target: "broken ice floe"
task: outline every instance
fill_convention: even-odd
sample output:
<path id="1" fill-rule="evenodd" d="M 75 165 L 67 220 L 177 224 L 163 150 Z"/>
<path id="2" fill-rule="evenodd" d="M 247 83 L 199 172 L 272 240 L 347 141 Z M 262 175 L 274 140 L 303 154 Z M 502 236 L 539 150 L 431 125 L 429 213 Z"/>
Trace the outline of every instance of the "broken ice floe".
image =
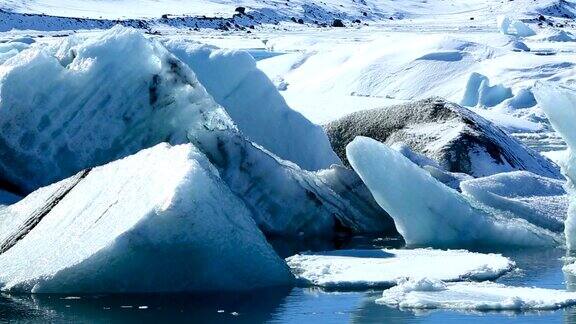
<path id="1" fill-rule="evenodd" d="M 497 278 L 514 267 L 514 262 L 498 254 L 484 254 L 470 252 L 463 250 L 401 249 L 384 249 L 380 250 L 344 250 L 296 255 L 286 259 L 292 271 L 302 284 L 318 286 L 329 289 L 361 289 L 389 287 L 406 278 L 419 278 L 425 276 L 445 281 L 470 280 L 487 280 Z"/>
<path id="2" fill-rule="evenodd" d="M 498 311 L 511 310 L 515 311 L 538 310 L 550 310 L 562 308 L 576 304 L 576 292 L 571 292 L 552 289 L 525 287 L 515 287 L 489 282 L 468 282 L 446 283 L 436 279 L 421 278 L 413 280 L 405 280 L 397 286 L 384 291 L 382 297 L 376 300 L 377 303 L 401 308 L 424 309 L 446 309 L 476 311 Z"/>

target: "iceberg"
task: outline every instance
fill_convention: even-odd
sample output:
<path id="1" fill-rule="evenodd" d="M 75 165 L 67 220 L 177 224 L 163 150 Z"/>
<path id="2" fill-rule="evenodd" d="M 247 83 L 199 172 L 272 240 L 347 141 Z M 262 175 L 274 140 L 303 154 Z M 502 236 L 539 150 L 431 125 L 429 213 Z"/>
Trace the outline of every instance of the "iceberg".
<path id="1" fill-rule="evenodd" d="M 0 221 L 0 290 L 12 292 L 52 293 L 111 293 L 236 291 L 291 284 L 293 279 L 284 261 L 278 257 L 256 225 L 244 203 L 232 193 L 205 156 L 191 144 L 174 146 L 160 144 L 136 154 L 102 166 L 85 170 L 70 178 L 37 190 L 18 203 L 2 209 Z"/>
<path id="2" fill-rule="evenodd" d="M 376 303 L 401 308 L 424 309 L 448 309 L 468 311 L 501 311 L 552 310 L 570 306 L 576 304 L 576 292 L 571 292 L 552 289 L 525 287 L 515 287 L 489 282 L 482 282 L 478 283 L 468 282 L 446 283 L 436 279 L 425 278 L 410 280 L 405 280 L 397 286 L 384 291 L 382 297 L 376 300 Z"/>
<path id="3" fill-rule="evenodd" d="M 512 216 L 522 218 L 535 225 L 556 232 L 562 232 L 564 228 L 564 221 L 566 217 L 568 206 L 568 197 L 563 186 L 564 181 L 542 177 L 526 171 L 516 171 L 514 172 L 504 173 L 482 178 L 467 180 L 460 183 L 462 193 L 483 204 L 502 211 L 510 212 Z"/>
<path id="4" fill-rule="evenodd" d="M 563 170 L 568 180 L 569 184 L 570 204 L 568 210 L 568 215 L 565 224 L 565 235 L 567 248 L 571 250 L 576 249 L 576 201 L 574 189 L 574 184 L 576 180 L 576 157 L 575 153 L 576 145 L 576 129 L 573 124 L 576 119 L 576 93 L 573 89 L 563 86 L 550 83 L 538 82 L 535 86 L 533 91 L 537 101 L 546 114 L 555 130 L 562 136 L 569 148 L 569 155 L 563 166 Z"/>
<path id="5" fill-rule="evenodd" d="M 342 250 L 318 253 L 300 254 L 285 259 L 292 271 L 301 284 L 318 286 L 328 289 L 342 290 L 351 289 L 366 289 L 393 286 L 407 278 L 420 278 L 425 276 L 443 281 L 476 280 L 487 280 L 494 279 L 511 270 L 514 266 L 514 262 L 498 254 L 486 254 L 470 252 L 464 250 L 402 249 L 384 249 L 380 250 Z"/>
<path id="6" fill-rule="evenodd" d="M 520 143 L 496 125 L 468 109 L 440 98 L 431 98 L 382 108 L 356 112 L 328 124 L 325 127 L 333 147 L 341 160 L 347 163 L 345 146 L 357 136 L 369 137 L 391 146 L 400 143 L 406 145 L 413 151 L 434 160 L 443 170 L 454 173 L 463 173 L 476 177 L 480 177 L 517 170 L 525 170 L 542 176 L 562 179 L 560 169 L 553 163 L 536 152 Z"/>
<path id="7" fill-rule="evenodd" d="M 173 145 L 192 143 L 217 167 L 222 178 L 234 193 L 244 201 L 259 226 L 268 235 L 302 236 L 321 235 L 329 237 L 339 228 L 354 232 L 379 231 L 390 232 L 394 230 L 387 215 L 379 208 L 368 214 L 364 205 L 346 199 L 333 190 L 318 173 L 304 170 L 295 163 L 282 159 L 260 144 L 247 139 L 224 108 L 217 103 L 198 80 L 195 73 L 157 41 L 149 39 L 137 31 L 118 26 L 106 32 L 90 37 L 72 37 L 51 46 L 32 46 L 8 61 L 0 72 L 0 152 L 0 183 L 10 185 L 11 191 L 24 195 L 44 186 L 71 176 L 84 169 L 105 164 L 165 141 Z M 303 128 L 318 136 L 317 148 L 323 157 L 317 127 L 298 117 L 279 101 L 275 101 L 279 106 L 277 113 L 269 115 L 279 124 L 284 115 L 293 122 L 302 121 Z M 282 139 L 270 132 L 269 137 L 278 139 L 278 148 L 292 140 L 285 132 Z M 239 109 L 250 103 L 241 99 Z M 252 124 L 252 129 L 266 126 Z M 312 162 L 315 154 L 308 152 Z M 373 220 L 382 216 L 384 221 Z M 242 118 L 250 119 L 251 113 Z"/>
<path id="8" fill-rule="evenodd" d="M 352 166 L 370 190 L 378 203 L 394 220 L 398 232 L 402 235 L 408 246 L 448 247 L 453 248 L 487 246 L 555 246 L 558 242 L 557 234 L 533 225 L 522 219 L 510 218 L 472 200 L 434 179 L 431 175 L 398 152 L 375 140 L 363 137 L 358 137 L 346 147 L 347 156 Z"/>
<path id="9" fill-rule="evenodd" d="M 264 73 L 256 67 L 256 61 L 249 53 L 241 51 L 222 50 L 214 47 L 180 39 L 165 41 L 163 45 L 192 69 L 200 82 L 217 103 L 221 105 L 231 117 L 242 133 L 250 140 L 262 146 L 282 159 L 292 161 L 307 170 L 327 169 L 333 164 L 342 164 L 332 149 L 327 136 L 321 127 L 312 123 L 299 113 L 289 107 L 272 82 Z"/>

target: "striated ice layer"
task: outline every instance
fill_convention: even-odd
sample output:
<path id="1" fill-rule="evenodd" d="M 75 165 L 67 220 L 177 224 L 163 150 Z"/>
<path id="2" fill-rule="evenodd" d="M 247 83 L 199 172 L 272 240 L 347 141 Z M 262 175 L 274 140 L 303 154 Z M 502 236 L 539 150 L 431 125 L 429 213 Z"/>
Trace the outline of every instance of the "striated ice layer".
<path id="1" fill-rule="evenodd" d="M 397 229 L 409 246 L 455 247 L 486 246 L 553 246 L 557 244 L 557 236 L 551 232 L 533 225 L 522 219 L 508 217 L 477 203 L 443 184 L 398 152 L 377 141 L 363 137 L 357 137 L 347 148 L 347 155 L 351 165 L 368 187 L 379 204 L 394 220 Z"/>
<path id="2" fill-rule="evenodd" d="M 0 223 L 0 290 L 15 292 L 52 293 L 93 293 L 233 291 L 290 284 L 292 277 L 285 263 L 276 254 L 257 227 L 244 203 L 232 193 L 203 154 L 190 144 L 175 146 L 161 144 L 120 160 L 82 172 L 75 176 L 36 191 L 18 203 L 2 210 Z"/>
<path id="3" fill-rule="evenodd" d="M 576 292 L 570 292 L 552 289 L 525 287 L 515 287 L 489 282 L 481 282 L 477 283 L 469 282 L 446 283 L 436 279 L 421 278 L 414 280 L 407 280 L 392 288 L 384 291 L 382 297 L 376 300 L 377 303 L 401 308 L 424 309 L 446 309 L 476 311 L 498 311 L 509 310 L 514 311 L 537 310 L 551 310 L 576 305 Z"/>
<path id="4" fill-rule="evenodd" d="M 286 259 L 292 271 L 303 284 L 319 286 L 329 289 L 364 289 L 393 286 L 406 278 L 416 278 L 427 277 L 447 281 L 470 280 L 487 280 L 497 278 L 514 267 L 514 262 L 498 254 L 486 254 L 469 252 L 464 250 L 402 249 L 384 249 L 380 250 L 342 250 L 318 253 L 304 254 L 295 255 Z"/>

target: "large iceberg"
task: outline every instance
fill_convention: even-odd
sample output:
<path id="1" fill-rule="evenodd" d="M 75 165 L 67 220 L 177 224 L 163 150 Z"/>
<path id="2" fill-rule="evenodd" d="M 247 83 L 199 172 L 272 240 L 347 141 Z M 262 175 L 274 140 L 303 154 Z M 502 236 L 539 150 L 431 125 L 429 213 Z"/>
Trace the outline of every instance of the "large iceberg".
<path id="1" fill-rule="evenodd" d="M 84 170 L 75 176 L 36 191 L 15 205 L 2 209 L 0 217 L 0 289 L 13 292 L 58 293 L 179 292 L 241 290 L 290 284 L 293 279 L 286 264 L 277 255 L 257 227 L 244 203 L 232 193 L 205 156 L 190 144 L 175 146 L 160 144 L 136 154 L 100 167 Z"/>
<path id="2" fill-rule="evenodd" d="M 375 140 L 358 136 L 346 149 L 349 162 L 368 187 L 381 207 L 388 212 L 394 220 L 397 229 L 409 246 L 457 247 L 500 246 L 552 246 L 557 244 L 557 236 L 551 232 L 533 225 L 520 218 L 510 218 L 492 209 L 477 203 L 434 179 L 429 173 L 422 169 L 398 152 Z"/>
<path id="3" fill-rule="evenodd" d="M 0 143 L 0 182 L 15 193 L 28 193 L 40 187 L 73 175 L 81 170 L 109 162 L 163 142 L 175 145 L 191 142 L 219 169 L 222 178 L 234 193 L 244 201 L 259 226 L 269 235 L 331 235 L 337 230 L 343 229 L 354 232 L 393 232 L 389 217 L 380 209 L 372 209 L 373 213 L 367 214 L 362 198 L 348 199 L 337 193 L 338 188 L 332 189 L 323 175 L 303 170 L 295 163 L 281 159 L 272 152 L 286 143 L 286 155 L 296 144 L 286 132 L 279 138 L 271 128 L 269 136 L 278 139 L 275 147 L 266 148 L 247 139 L 227 113 L 207 92 L 192 70 L 158 42 L 147 38 L 135 30 L 116 27 L 94 37 L 71 37 L 54 45 L 32 47 L 7 60 L 0 72 Z M 293 123 L 302 122 L 302 129 L 308 129 L 317 137 L 316 146 L 322 148 L 322 140 L 317 127 L 292 112 L 279 101 L 269 100 L 280 106 L 270 116 L 277 125 L 285 117 Z M 307 153 L 313 166 L 327 165 L 332 159 L 320 163 L 312 151 Z M 245 109 L 252 102 L 247 99 L 239 99 L 237 109 Z M 257 119 L 264 125 L 252 124 L 252 128 L 267 127 L 267 121 Z M 326 156 L 327 141 L 318 156 Z M 253 110 L 254 114 L 265 114 L 260 110 Z M 231 108 L 231 102 L 221 98 Z"/>
<path id="4" fill-rule="evenodd" d="M 526 147 L 489 121 L 468 109 L 440 98 L 431 98 L 404 104 L 356 112 L 324 126 L 335 151 L 343 161 L 347 162 L 345 148 L 356 136 L 366 136 L 390 145 L 401 143 L 406 145 L 412 150 L 435 160 L 445 171 L 468 174 L 475 177 L 479 177 L 517 170 L 523 170 L 547 177 L 561 178 L 561 172 L 556 165 L 536 152 Z"/>
<path id="5" fill-rule="evenodd" d="M 513 311 L 540 310 L 552 310 L 570 306 L 576 304 L 576 292 L 571 292 L 552 289 L 525 287 L 515 287 L 489 282 L 474 283 L 470 282 L 446 283 L 436 279 L 424 278 L 406 280 L 397 286 L 384 291 L 382 297 L 376 300 L 376 303 L 403 308 L 424 309 L 448 309 L 474 311 L 496 311 L 509 310 Z"/>
<path id="6" fill-rule="evenodd" d="M 491 176 L 463 181 L 460 185 L 462 193 L 486 205 L 499 210 L 508 212 L 514 217 L 522 218 L 537 226 L 556 232 L 562 232 L 564 228 L 564 221 L 566 217 L 568 205 L 568 198 L 564 186 L 564 181 L 544 177 L 525 171 L 515 171 Z"/>
<path id="7" fill-rule="evenodd" d="M 256 66 L 255 60 L 249 53 L 241 51 L 220 50 L 214 47 L 193 42 L 182 39 L 164 41 L 165 46 L 177 57 L 192 68 L 198 79 L 215 101 L 224 107 L 240 130 L 250 140 L 260 144 L 280 158 L 294 162 L 304 169 L 309 170 L 327 169 L 333 164 L 342 164 L 332 149 L 327 136 L 321 127 L 312 123 L 299 113 L 289 108 L 285 101 L 269 78 L 260 70 Z"/>
<path id="8" fill-rule="evenodd" d="M 565 224 L 565 228 L 566 244 L 569 249 L 576 249 L 576 200 L 574 196 L 574 184 L 576 180 L 576 157 L 575 153 L 576 145 L 576 127 L 574 127 L 574 121 L 576 121 L 576 91 L 567 87 L 548 83 L 538 82 L 534 88 L 534 94 L 540 106 L 545 112 L 555 130 L 559 132 L 568 145 L 569 151 L 568 159 L 563 166 L 563 170 L 568 179 L 571 198 L 568 214 Z"/>
<path id="9" fill-rule="evenodd" d="M 514 262 L 498 254 L 485 254 L 469 252 L 464 250 L 402 249 L 384 249 L 380 250 L 342 250 L 318 253 L 299 254 L 285 259 L 298 280 L 303 284 L 319 286 L 329 289 L 363 289 L 393 286 L 407 278 L 420 278 L 425 276 L 436 279 L 447 281 L 470 280 L 487 280 L 497 278 L 514 267 Z"/>

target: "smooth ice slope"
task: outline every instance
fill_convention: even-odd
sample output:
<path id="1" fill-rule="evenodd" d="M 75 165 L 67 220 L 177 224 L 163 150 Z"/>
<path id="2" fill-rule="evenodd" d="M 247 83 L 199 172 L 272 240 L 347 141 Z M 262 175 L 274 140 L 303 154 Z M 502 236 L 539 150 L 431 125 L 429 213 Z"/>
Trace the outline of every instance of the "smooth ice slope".
<path id="1" fill-rule="evenodd" d="M 309 170 L 327 169 L 333 164 L 342 164 L 333 151 L 326 135 L 321 127 L 313 124 L 299 113 L 290 109 L 274 85 L 263 72 L 258 69 L 252 56 L 246 52 L 224 50 L 180 39 L 164 42 L 165 46 L 182 61 L 192 68 L 199 80 L 216 102 L 223 106 L 241 131 L 250 140 L 256 142 L 283 159 L 294 162 L 304 169 Z"/>
<path id="2" fill-rule="evenodd" d="M 243 290 L 291 283 L 291 276 L 285 264 L 275 253 L 251 218 L 249 210 L 228 188 L 206 157 L 190 144 L 172 147 L 166 144 L 161 144 L 137 154 L 88 171 L 81 176 L 66 180 L 38 190 L 20 202 L 2 211 L 0 219 L 0 243 L 3 247 L 10 238 L 22 236 L 0 255 L 0 288 L 5 291 L 45 293 L 158 292 Z M 34 216 L 40 220 L 29 232 L 22 234 L 23 219 L 28 225 Z"/>
<path id="3" fill-rule="evenodd" d="M 388 212 L 395 222 L 397 229 L 409 246 L 459 247 L 488 245 L 497 246 L 552 246 L 556 244 L 555 234 L 532 225 L 522 219 L 509 219 L 482 205 L 475 203 L 456 191 L 442 184 L 401 154 L 374 140 L 358 136 L 346 149 L 349 162 L 368 187 L 381 207 Z"/>
<path id="4" fill-rule="evenodd" d="M 576 293 L 551 289 L 524 287 L 515 287 L 489 282 L 473 283 L 469 282 L 451 283 L 445 283 L 435 279 L 424 278 L 415 280 L 407 280 L 395 287 L 384 291 L 382 298 L 376 300 L 376 303 L 403 308 L 426 309 L 447 309 L 477 311 L 493 311 L 512 310 L 516 311 L 527 310 L 550 310 L 562 308 L 576 304 Z"/>
<path id="5" fill-rule="evenodd" d="M 424 276 L 441 280 L 452 281 L 471 279 L 476 280 L 487 280 L 496 278 L 513 268 L 514 262 L 498 254 L 485 254 L 469 252 L 464 250 L 447 250 L 417 249 L 413 250 L 391 249 L 381 250 L 342 250 L 327 252 L 295 255 L 286 259 L 288 264 L 298 279 L 305 284 L 319 286 L 330 289 L 365 289 L 377 287 L 391 287 L 404 278 L 420 278 Z"/>
<path id="6" fill-rule="evenodd" d="M 542 177 L 526 171 L 515 171 L 517 172 L 502 173 L 487 177 L 464 181 L 460 183 L 462 193 L 488 206 L 504 211 L 508 211 L 515 217 L 523 218 L 533 224 L 557 232 L 562 232 L 564 228 L 564 221 L 566 217 L 568 206 L 568 198 L 564 186 L 564 181 Z"/>
<path id="7" fill-rule="evenodd" d="M 567 87 L 548 83 L 538 82 L 533 91 L 538 102 L 548 117 L 555 130 L 560 133 L 567 144 L 569 149 L 569 155 L 567 160 L 563 165 L 563 170 L 569 182 L 569 188 L 571 199 L 567 218 L 565 222 L 565 228 L 566 244 L 569 249 L 576 249 L 576 200 L 573 186 L 576 180 L 576 157 L 575 153 L 576 147 L 576 127 L 574 127 L 574 121 L 576 121 L 576 91 Z"/>

